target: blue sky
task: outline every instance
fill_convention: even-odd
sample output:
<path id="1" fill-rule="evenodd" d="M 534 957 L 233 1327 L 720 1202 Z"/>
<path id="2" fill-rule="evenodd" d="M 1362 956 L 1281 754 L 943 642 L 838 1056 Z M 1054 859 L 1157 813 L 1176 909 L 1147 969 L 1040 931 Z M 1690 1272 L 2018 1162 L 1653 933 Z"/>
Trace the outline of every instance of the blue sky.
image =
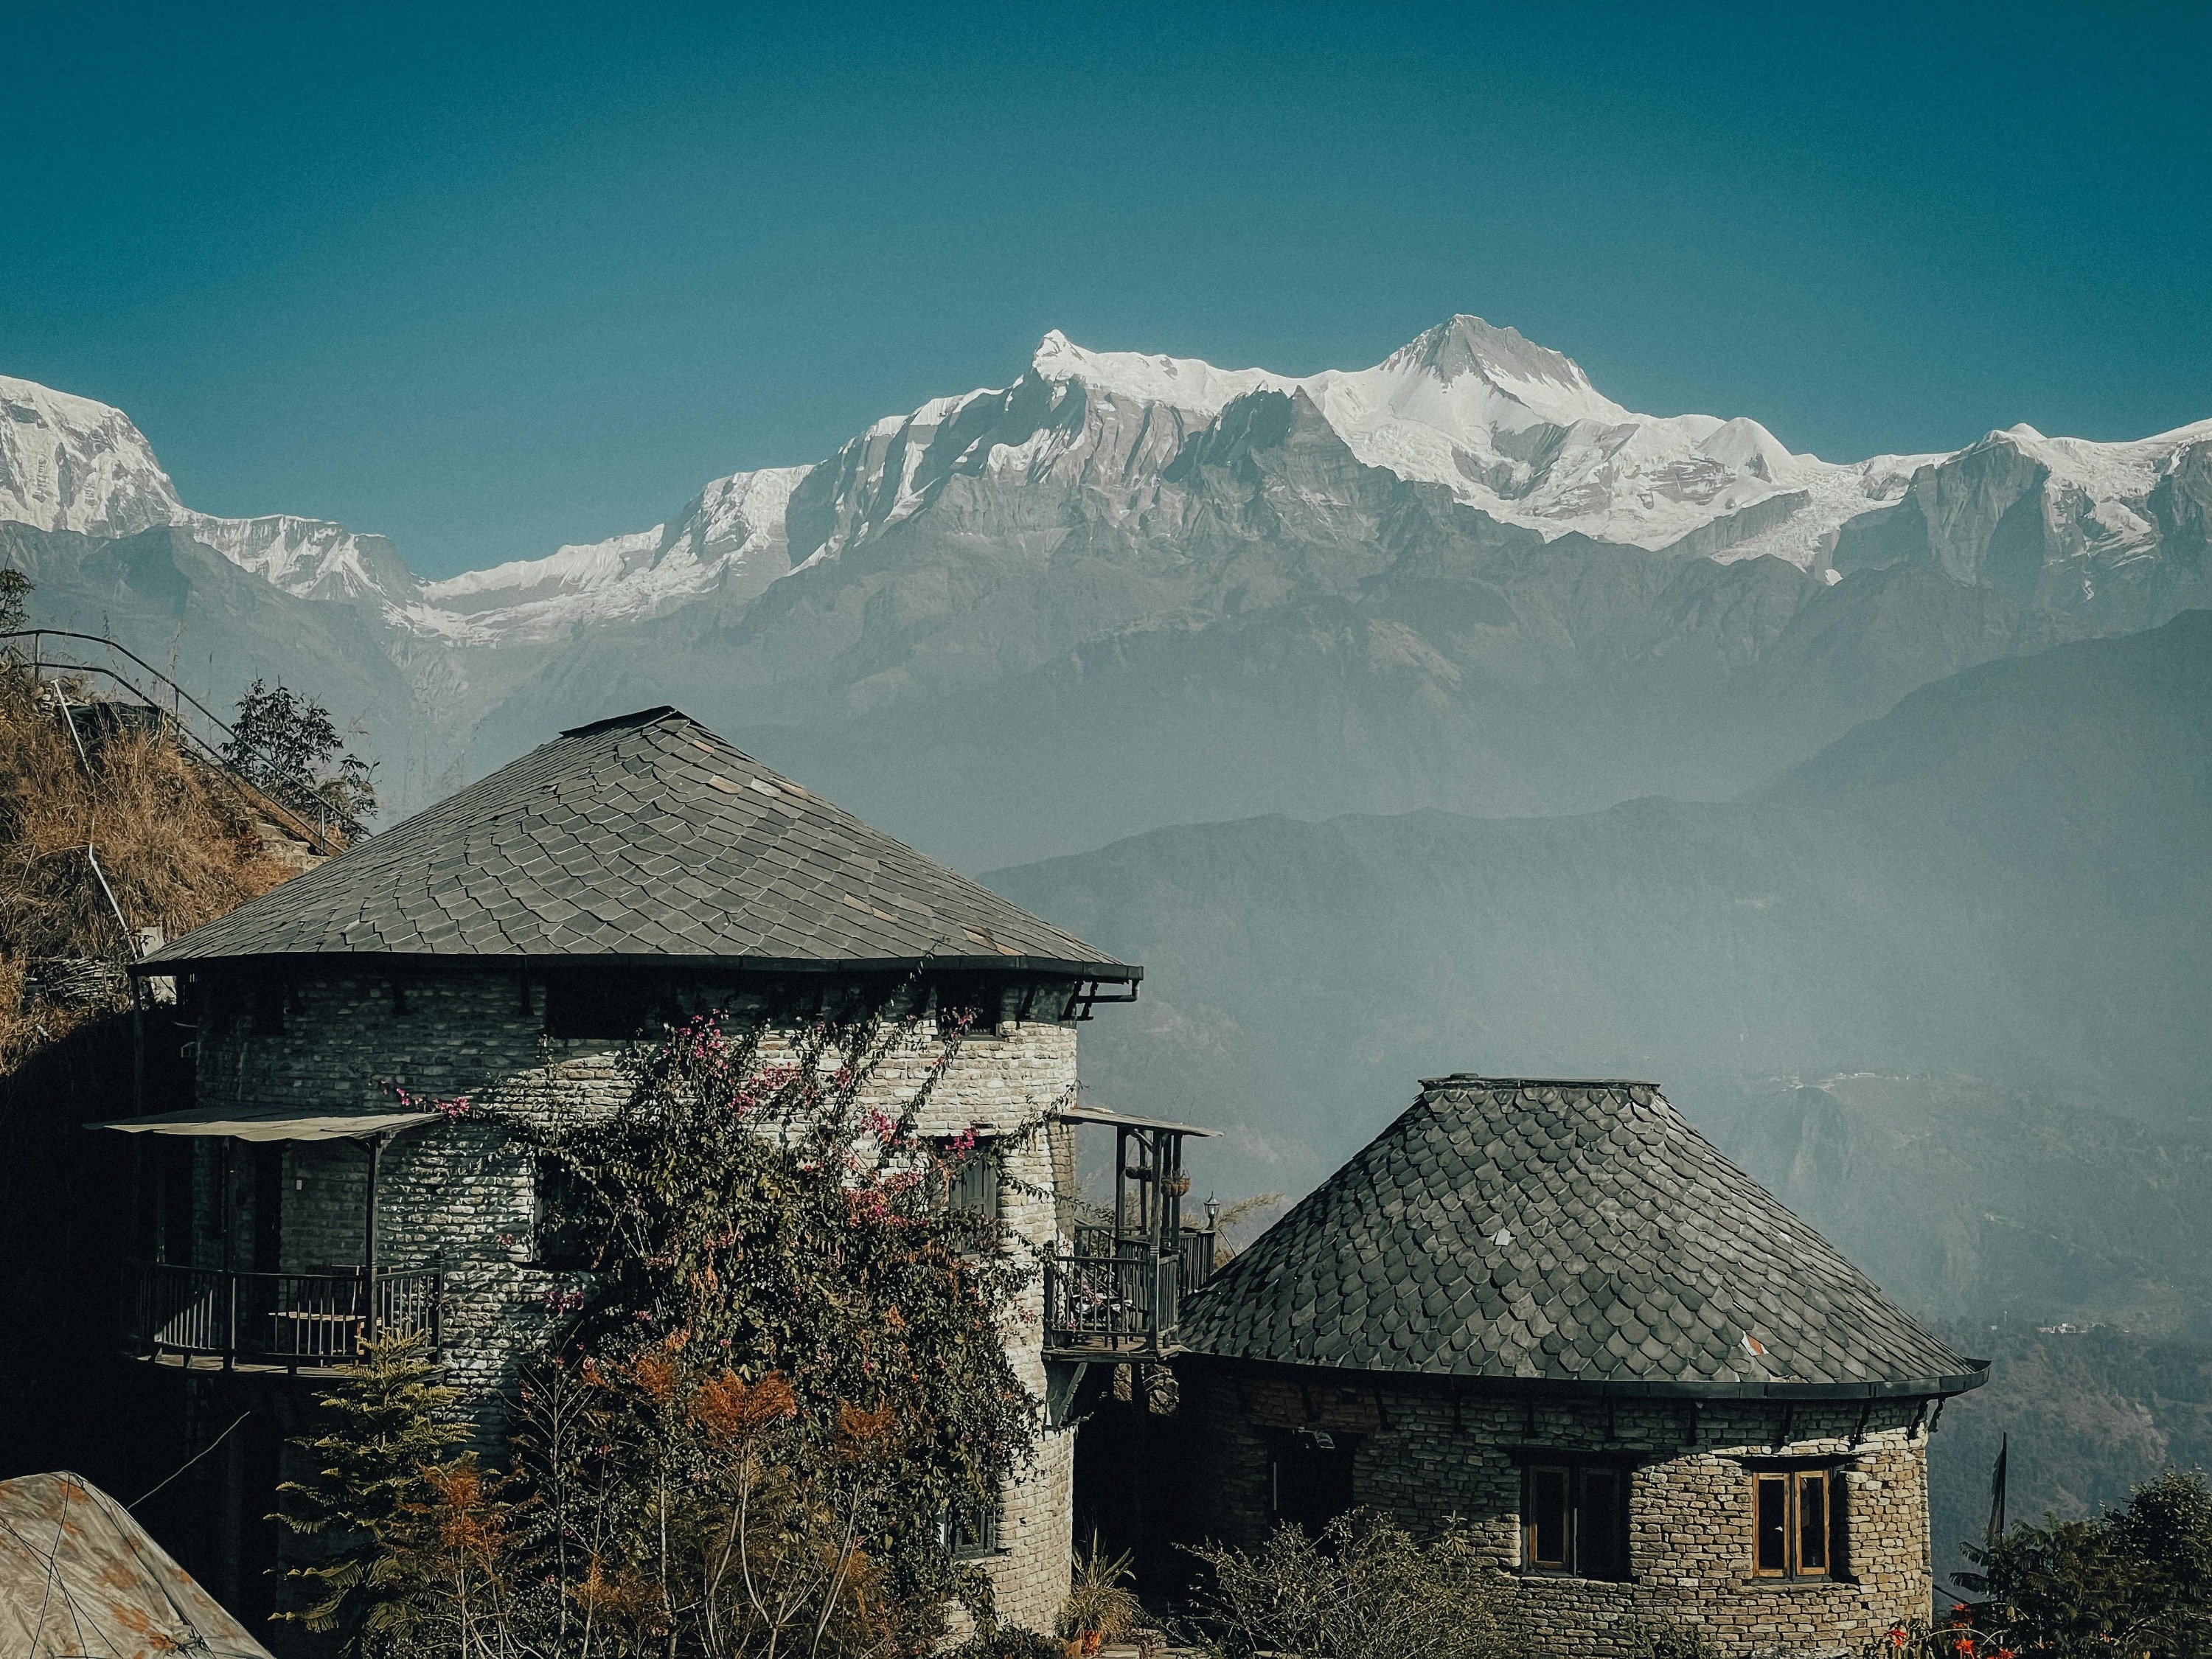
<path id="1" fill-rule="evenodd" d="M 0 369 L 124 406 L 147 431 L 192 505 L 222 514 L 296 511 L 391 534 L 416 568 L 435 574 L 652 524 L 720 472 L 816 459 L 876 416 L 1018 374 L 1039 334 L 1296 372 L 1368 363 L 1453 311 L 1474 311 L 1575 356 L 1607 393 L 1638 410 L 1753 415 L 1793 447 L 1834 458 L 1954 447 L 2013 421 L 2097 438 L 2134 436 L 2212 415 L 2212 9 L 2164 8 L 1746 9 L 914 6 L 787 9 L 10 6 L 0 23 L 11 64 L 0 215 Z"/>

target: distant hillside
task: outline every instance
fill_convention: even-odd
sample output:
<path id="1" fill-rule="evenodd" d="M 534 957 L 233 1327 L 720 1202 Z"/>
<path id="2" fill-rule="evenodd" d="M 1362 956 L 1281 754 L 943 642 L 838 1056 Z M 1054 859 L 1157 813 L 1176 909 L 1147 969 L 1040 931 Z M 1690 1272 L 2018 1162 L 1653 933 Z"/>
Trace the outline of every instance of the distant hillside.
<path id="1" fill-rule="evenodd" d="M 1201 1156 L 1196 1178 L 1224 1192 L 1310 1185 L 1405 1104 L 1419 1076 L 1449 1070 L 1655 1078 L 1727 1147 L 1920 1310 L 2128 1318 L 2160 1329 L 2203 1325 L 2212 1305 L 2212 1026 L 2200 1015 L 2212 944 L 2212 613 L 2191 612 L 2154 631 L 1985 665 L 1926 688 L 1751 799 L 1715 805 L 1647 799 L 1570 818 L 1476 819 L 1434 811 L 1302 823 L 1275 817 L 1164 830 L 989 878 L 1013 899 L 1148 969 L 1144 1000 L 1086 1036 L 1085 1076 L 1103 1100 L 1228 1128 Z"/>

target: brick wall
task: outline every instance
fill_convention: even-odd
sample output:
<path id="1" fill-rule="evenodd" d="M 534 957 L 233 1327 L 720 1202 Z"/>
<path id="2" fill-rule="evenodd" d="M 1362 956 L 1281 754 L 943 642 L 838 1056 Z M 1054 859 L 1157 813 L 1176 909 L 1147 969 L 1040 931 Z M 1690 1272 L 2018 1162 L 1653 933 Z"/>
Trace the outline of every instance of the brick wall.
<path id="1" fill-rule="evenodd" d="M 1272 1528 L 1267 1432 L 1307 1425 L 1354 1437 L 1353 1501 L 1392 1513 L 1419 1532 L 1455 1514 L 1472 1522 L 1492 1547 L 1527 1652 L 1598 1657 L 1626 1655 L 1631 1632 L 1643 1621 L 1697 1626 L 1726 1654 L 1837 1655 L 1853 1652 L 1895 1623 L 1927 1614 L 1931 1597 L 1924 1432 L 1915 1432 L 1917 1401 L 1877 1401 L 1861 1431 L 1857 1404 L 1799 1405 L 1785 1421 L 1778 1402 L 1604 1401 L 1468 1394 L 1456 1401 L 1437 1389 L 1346 1382 L 1334 1375 L 1244 1374 L 1215 1361 L 1179 1364 L 1192 1457 L 1190 1534 L 1251 1547 Z M 1627 1583 L 1522 1573 L 1522 1474 L 1516 1448 L 1633 1454 Z M 1786 1583 L 1753 1577 L 1751 1461 L 1772 1455 L 1842 1457 L 1850 1541 L 1844 1579 Z"/>
<path id="2" fill-rule="evenodd" d="M 391 1085 L 445 1100 L 459 1097 L 551 1118 L 611 1109 L 626 1096 L 616 1041 L 550 1038 L 544 1034 L 545 990 L 508 970 L 410 976 L 398 998 L 383 974 L 300 976 L 285 988 L 284 1030 L 267 1032 L 216 997 L 204 1017 L 198 1063 L 198 1102 L 325 1109 L 336 1106 L 392 1106 Z M 544 1327 L 546 1294 L 564 1279 L 532 1262 L 533 1170 L 492 1126 L 462 1115 L 399 1133 L 385 1151 L 378 1199 L 378 1261 L 387 1269 L 438 1264 L 445 1274 L 444 1352 L 489 1445 L 503 1427 L 502 1397 Z M 1075 1025 L 1040 1017 L 971 1034 L 931 1099 L 921 1131 L 951 1136 L 969 1127 L 1007 1134 L 1071 1100 L 1075 1077 Z M 1072 1505 L 1072 1436 L 1048 1433 L 1032 1467 L 1006 1492 L 1000 1553 L 988 1561 L 1008 1621 L 1048 1629 L 1067 1591 Z M 367 1158 L 351 1142 L 289 1146 L 283 1177 L 283 1266 L 292 1272 L 361 1260 Z M 1017 1237 L 1046 1248 L 1055 1239 L 1058 1179 L 1070 1162 L 1042 1132 L 1010 1146 L 1000 1218 Z M 1042 1399 L 1042 1283 L 1033 1282 L 1011 1318 L 1006 1339 L 1019 1376 Z M 939 1048 L 927 1032 L 878 1068 L 870 1092 L 888 1110 L 908 1102 Z M 222 1240 L 214 1229 L 219 1149 L 204 1142 L 196 1168 L 197 1259 L 218 1263 Z M 252 1186 L 244 1158 L 235 1160 L 233 1188 L 240 1227 L 250 1237 Z M 720 1000 L 731 988 L 703 982 L 690 988 L 701 1006 Z M 1040 995 L 1036 1006 L 1057 1012 L 1060 998 Z"/>

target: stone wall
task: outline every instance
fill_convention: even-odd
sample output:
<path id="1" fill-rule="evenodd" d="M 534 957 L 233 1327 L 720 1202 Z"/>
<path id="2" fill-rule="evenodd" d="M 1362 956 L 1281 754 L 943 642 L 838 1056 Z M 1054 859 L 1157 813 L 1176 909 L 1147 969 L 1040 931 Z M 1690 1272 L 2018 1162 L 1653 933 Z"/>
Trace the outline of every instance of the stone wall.
<path id="1" fill-rule="evenodd" d="M 1851 1655 L 1892 1625 L 1929 1613 L 1931 1595 L 1924 1431 L 1917 1428 L 1920 1401 L 1875 1401 L 1862 1426 L 1858 1403 L 1637 1401 L 1468 1392 L 1455 1398 L 1439 1386 L 1372 1383 L 1328 1373 L 1243 1373 L 1220 1362 L 1187 1360 L 1178 1364 L 1189 1451 L 1190 1534 L 1251 1547 L 1275 1525 L 1269 1482 L 1269 1431 L 1310 1427 L 1352 1438 L 1353 1502 L 1389 1512 L 1421 1532 L 1455 1515 L 1472 1522 L 1492 1547 L 1527 1652 L 1566 1656 L 1622 1656 L 1638 1623 L 1682 1624 L 1702 1629 L 1723 1654 Z M 1623 1583 L 1522 1571 L 1521 1455 L 1534 1448 L 1547 1453 L 1606 1452 L 1630 1460 L 1628 1579 Z M 1848 1551 L 1835 1579 L 1784 1582 L 1753 1575 L 1752 1468 L 1765 1458 L 1837 1459 L 1845 1491 Z"/>
<path id="2" fill-rule="evenodd" d="M 626 1097 L 618 1041 L 549 1037 L 544 1031 L 546 988 L 509 969 L 411 975 L 398 990 L 385 974 L 303 975 L 286 983 L 282 1030 L 256 1023 L 246 999 L 204 994 L 198 1061 L 198 1103 L 289 1107 L 309 1112 L 344 1106 L 394 1108 L 393 1091 L 560 1117 L 612 1109 Z M 384 1152 L 378 1197 L 378 1265 L 386 1268 L 441 1267 L 446 1288 L 442 1345 L 455 1380 L 465 1389 L 484 1442 L 495 1443 L 520 1363 L 544 1330 L 549 1293 L 574 1281 L 534 1261 L 534 1170 L 495 1127 L 464 1113 L 397 1133 Z M 930 1100 L 920 1126 L 925 1135 L 954 1135 L 971 1127 L 1007 1136 L 1073 1100 L 1076 1025 L 1055 1018 L 1036 1017 L 969 1033 Z M 1070 1436 L 1049 1434 L 1031 1468 L 1006 1492 L 1000 1553 L 988 1561 L 1007 1620 L 1048 1629 L 1067 1591 L 1072 1504 Z M 283 1267 L 293 1272 L 361 1261 L 367 1158 L 350 1142 L 288 1146 L 283 1182 Z M 1016 1237 L 1048 1249 L 1055 1239 L 1060 1166 L 1052 1136 L 1040 1131 L 1009 1145 L 1000 1219 Z M 869 1085 L 875 1103 L 894 1111 L 911 1098 L 941 1048 L 927 1030 L 881 1066 Z M 1024 1382 L 1042 1400 L 1042 1285 L 1033 1281 L 1008 1327 L 1008 1349 Z M 196 1167 L 196 1257 L 205 1266 L 220 1262 L 222 1239 L 214 1225 L 220 1149 L 205 1144 Z M 251 1237 L 252 1183 L 243 1156 L 233 1160 L 233 1200 L 240 1233 Z M 732 987 L 702 982 L 687 988 L 687 1006 L 710 1006 L 732 995 Z M 1062 997 L 1038 995 L 1036 1009 L 1056 1015 Z"/>

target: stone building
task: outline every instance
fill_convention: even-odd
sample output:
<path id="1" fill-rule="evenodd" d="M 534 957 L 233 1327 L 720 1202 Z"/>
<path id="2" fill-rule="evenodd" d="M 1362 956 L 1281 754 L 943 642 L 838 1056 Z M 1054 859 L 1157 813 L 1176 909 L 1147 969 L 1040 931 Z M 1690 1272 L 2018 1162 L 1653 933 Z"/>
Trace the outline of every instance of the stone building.
<path id="1" fill-rule="evenodd" d="M 1413 1106 L 1188 1302 L 1176 1361 L 1186 1533 L 1250 1546 L 1284 1520 L 1315 1528 L 1356 1504 L 1389 1511 L 1421 1530 L 1456 1515 L 1477 1524 L 1507 1575 L 1531 1652 L 1618 1654 L 1638 1623 L 1697 1625 L 1726 1653 L 1851 1653 L 1894 1623 L 1929 1614 L 1931 1590 L 1925 1439 L 1943 1399 L 1982 1383 L 1987 1363 L 1959 1358 L 1899 1310 L 1839 1253 L 1697 1134 L 1650 1084 L 1451 1077 L 1427 1080 Z"/>
<path id="2" fill-rule="evenodd" d="M 673 709 L 656 708 L 579 728 L 143 960 L 149 1088 L 138 1116 L 108 1127 L 139 1133 L 146 1257 L 125 1275 L 124 1325 L 133 1356 L 175 1372 L 203 1446 L 245 1422 L 193 1471 L 212 1545 L 194 1565 L 232 1606 L 264 1607 L 278 1536 L 265 1522 L 287 1434 L 299 1432 L 311 1395 L 377 1329 L 419 1329 L 433 1338 L 489 1437 L 497 1431 L 503 1391 L 573 1278 L 558 1242 L 538 1227 L 544 1171 L 495 1126 L 448 1107 L 458 1099 L 550 1115 L 606 1109 L 625 1096 L 617 1060 L 629 1039 L 670 1015 L 721 1006 L 763 1017 L 851 988 L 878 996 L 902 985 L 961 1032 L 952 1066 L 931 1095 L 925 1133 L 1000 1135 L 1048 1117 L 1049 1127 L 1007 1142 L 995 1205 L 1002 1225 L 1048 1255 L 1056 1284 L 1084 1277 L 1071 1231 L 1073 1125 L 1091 1115 L 1073 1107 L 1078 1028 L 1097 1002 L 1133 1000 L 1141 972 L 1049 926 L 777 775 Z M 1049 1425 L 1028 1473 L 960 1537 L 993 1572 L 1005 1615 L 1048 1624 L 1068 1585 L 1073 1429 Z M 1041 1399 L 1050 1394 L 1041 1284 L 1009 1340 L 1019 1370 Z M 932 1024 L 872 1085 L 898 1104 L 942 1048 Z M 163 1063 L 186 1056 L 173 1097 L 159 1097 Z"/>

